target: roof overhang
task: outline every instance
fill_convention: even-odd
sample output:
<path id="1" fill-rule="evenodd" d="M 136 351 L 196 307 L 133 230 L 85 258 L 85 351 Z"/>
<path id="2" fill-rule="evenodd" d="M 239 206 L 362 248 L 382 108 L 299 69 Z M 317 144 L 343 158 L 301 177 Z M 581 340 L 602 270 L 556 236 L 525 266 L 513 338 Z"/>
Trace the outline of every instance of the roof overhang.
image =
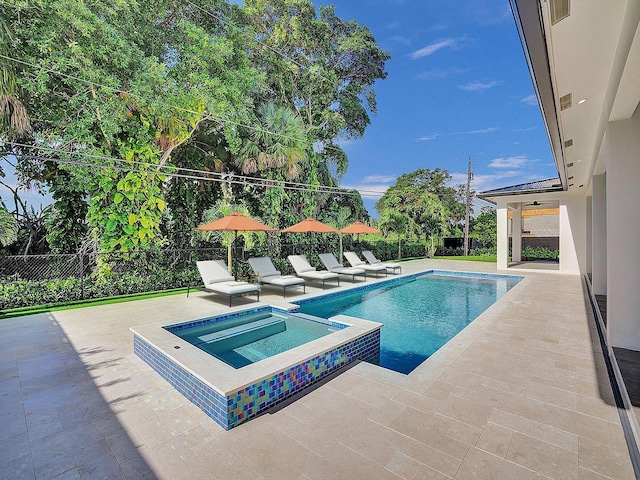
<path id="1" fill-rule="evenodd" d="M 523 48 L 526 61 L 531 75 L 549 140 L 562 189 L 568 190 L 567 169 L 562 142 L 562 138 L 558 108 L 556 102 L 550 57 L 545 34 L 545 21 L 542 13 L 541 4 L 536 0 L 510 0 L 512 10 Z"/>
<path id="2" fill-rule="evenodd" d="M 563 191 L 564 189 L 559 178 L 553 178 L 549 179 L 526 183 L 485 191 L 478 194 L 478 197 L 486 201 L 493 203 L 491 199 L 495 197 L 521 195 L 536 194 Z"/>

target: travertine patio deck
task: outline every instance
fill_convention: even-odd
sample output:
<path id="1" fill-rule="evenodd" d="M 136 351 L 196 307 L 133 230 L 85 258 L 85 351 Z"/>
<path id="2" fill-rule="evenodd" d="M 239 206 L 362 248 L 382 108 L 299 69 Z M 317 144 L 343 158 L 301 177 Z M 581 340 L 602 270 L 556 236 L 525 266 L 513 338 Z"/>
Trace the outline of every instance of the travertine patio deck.
<path id="1" fill-rule="evenodd" d="M 613 397 L 582 278 L 530 272 L 522 282 L 408 377 L 362 362 L 284 407 L 226 432 L 192 405 L 133 354 L 130 326 L 151 321 L 197 318 L 227 310 L 225 299 L 201 293 L 59 312 L 0 321 L 0 478 L 180 478 L 309 480 L 340 479 L 553 478 L 570 479 L 635 478 Z M 495 272 L 495 264 L 426 260 L 405 263 L 405 273 L 432 268 Z M 283 301 L 276 291 L 263 289 L 263 301 Z"/>

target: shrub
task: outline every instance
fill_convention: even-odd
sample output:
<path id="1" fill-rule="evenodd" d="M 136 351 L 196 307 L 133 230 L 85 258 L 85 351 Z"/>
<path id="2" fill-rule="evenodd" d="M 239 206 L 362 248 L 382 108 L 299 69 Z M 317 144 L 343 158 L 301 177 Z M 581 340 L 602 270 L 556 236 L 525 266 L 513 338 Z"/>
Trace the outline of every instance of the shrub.
<path id="1" fill-rule="evenodd" d="M 469 254 L 471 256 L 485 256 L 487 257 L 494 256 L 498 253 L 495 247 L 492 248 L 476 248 L 470 251 Z"/>
<path id="2" fill-rule="evenodd" d="M 542 260 L 549 260 L 558 261 L 559 257 L 559 250 L 551 250 L 545 247 L 526 247 L 522 252 L 522 259 L 527 261 Z"/>

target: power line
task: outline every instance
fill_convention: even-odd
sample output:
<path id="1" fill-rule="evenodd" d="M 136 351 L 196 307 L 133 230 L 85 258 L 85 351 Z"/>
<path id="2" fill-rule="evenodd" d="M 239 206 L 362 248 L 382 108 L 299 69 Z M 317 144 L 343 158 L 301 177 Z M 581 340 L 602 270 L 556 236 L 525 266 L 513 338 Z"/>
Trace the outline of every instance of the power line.
<path id="1" fill-rule="evenodd" d="M 268 180 L 262 178 L 236 174 L 232 172 L 227 173 L 193 169 L 189 168 L 166 165 L 152 165 L 160 169 L 170 170 L 165 172 L 153 172 L 168 175 L 172 175 L 174 171 L 179 171 L 205 175 L 208 176 L 213 175 L 221 178 L 225 181 L 230 178 L 235 178 L 240 182 L 262 182 L 269 181 L 268 186 L 279 186 L 273 184 L 278 184 L 284 186 L 294 186 L 303 187 L 307 189 L 313 189 L 320 187 L 328 194 L 331 190 L 335 193 L 344 193 L 353 189 L 348 189 L 338 186 L 320 185 L 276 179 Z M 78 155 L 84 157 L 130 164 L 147 166 L 151 166 L 148 162 L 144 162 L 132 160 L 128 160 L 83 152 L 72 152 L 52 147 L 40 146 L 11 142 L 10 145 L 41 150 L 69 155 Z M 357 190 L 362 194 L 369 196 L 377 194 L 377 191 Z M 5 152 L 14 155 L 26 157 L 28 154 Z M 104 167 L 108 167 L 108 165 L 99 164 Z M 63 159 L 49 159 L 51 160 L 61 160 Z"/>
<path id="2" fill-rule="evenodd" d="M 17 153 L 12 153 L 12 155 L 43 161 L 50 161 L 59 163 L 97 168 L 106 168 L 135 173 L 144 173 L 160 175 L 167 175 L 165 176 L 220 183 L 227 183 L 266 188 L 277 186 L 264 179 L 259 182 L 254 182 L 247 179 L 219 178 L 204 177 L 200 176 L 176 173 L 166 173 L 130 167 L 114 165 L 109 165 L 80 161 L 52 158 L 43 156 Z M 279 187 L 287 190 L 302 191 L 311 191 L 321 193 L 342 193 L 348 195 L 355 195 L 355 191 L 344 190 L 340 192 L 324 190 L 322 185 L 310 186 L 306 188 L 294 186 L 285 185 Z"/>

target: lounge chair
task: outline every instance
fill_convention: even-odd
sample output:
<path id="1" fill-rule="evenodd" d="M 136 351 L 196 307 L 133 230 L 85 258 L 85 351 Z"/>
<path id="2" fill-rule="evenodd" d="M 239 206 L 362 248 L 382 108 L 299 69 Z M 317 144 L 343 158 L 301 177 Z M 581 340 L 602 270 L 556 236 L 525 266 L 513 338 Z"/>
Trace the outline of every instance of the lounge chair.
<path id="1" fill-rule="evenodd" d="M 391 270 L 394 275 L 398 269 L 402 274 L 402 265 L 395 263 L 383 262 L 377 259 L 371 251 L 363 251 L 362 253 L 365 259 L 372 265 L 381 265 L 390 270 Z"/>
<path id="2" fill-rule="evenodd" d="M 325 288 L 325 281 L 330 280 L 337 280 L 338 286 L 340 285 L 339 274 L 324 270 L 322 271 L 317 271 L 315 267 L 311 266 L 304 255 L 289 255 L 288 259 L 295 271 L 297 276 L 305 279 L 311 281 L 315 280 L 322 281 L 322 287 Z"/>
<path id="3" fill-rule="evenodd" d="M 366 282 L 366 271 L 362 268 L 354 268 L 344 267 L 344 265 L 338 262 L 334 255 L 331 253 L 325 253 L 323 254 L 319 254 L 319 257 L 327 269 L 331 272 L 346 275 L 352 276 L 352 281 L 355 282 L 355 275 L 363 275 Z"/>
<path id="4" fill-rule="evenodd" d="M 365 269 L 368 272 L 375 273 L 376 277 L 382 272 L 387 276 L 387 270 L 384 266 L 380 265 L 374 265 L 368 264 L 360 259 L 355 252 L 344 252 L 344 256 L 352 267 Z"/>
<path id="5" fill-rule="evenodd" d="M 229 305 L 231 308 L 232 298 L 235 296 L 254 293 L 257 295 L 257 301 L 259 301 L 260 288 L 259 285 L 243 282 L 235 281 L 234 277 L 228 272 L 226 264 L 223 260 L 210 260 L 208 261 L 197 261 L 196 263 L 204 285 L 203 287 L 188 287 L 187 296 L 188 298 L 190 289 L 193 288 L 207 292 L 224 294 L 229 296 Z"/>
<path id="6" fill-rule="evenodd" d="M 266 257 L 256 257 L 248 260 L 255 274 L 261 283 L 283 287 L 283 297 L 286 297 L 286 288 L 290 286 L 294 286 L 303 285 L 303 293 L 306 292 L 305 283 L 304 279 L 291 275 L 281 275 L 280 271 L 276 270 L 270 258 Z"/>

